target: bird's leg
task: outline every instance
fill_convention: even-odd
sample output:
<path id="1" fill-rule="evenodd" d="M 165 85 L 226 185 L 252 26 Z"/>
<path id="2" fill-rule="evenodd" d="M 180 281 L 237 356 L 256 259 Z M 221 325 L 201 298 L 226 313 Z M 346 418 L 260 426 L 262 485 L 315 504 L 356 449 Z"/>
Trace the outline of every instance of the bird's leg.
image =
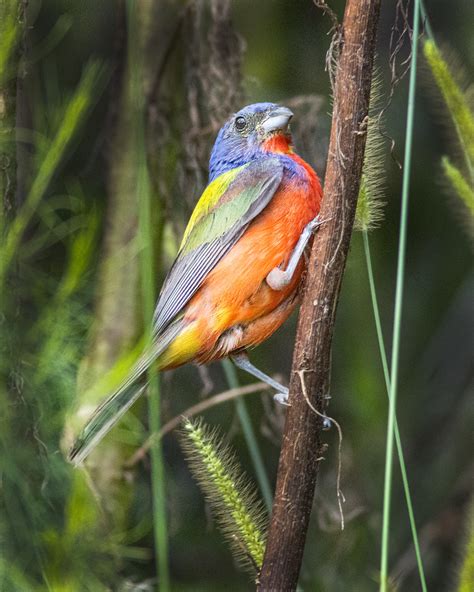
<path id="1" fill-rule="evenodd" d="M 231 354 L 230 357 L 234 364 L 239 368 L 247 372 L 266 383 L 277 391 L 277 394 L 273 397 L 279 403 L 287 405 L 289 389 L 285 387 L 257 368 L 251 363 L 246 353 L 244 352 L 234 354 Z"/>
<path id="2" fill-rule="evenodd" d="M 303 230 L 291 255 L 286 270 L 284 271 L 278 267 L 276 267 L 267 275 L 266 280 L 267 284 L 274 290 L 281 290 L 287 286 L 292 281 L 294 273 L 302 255 L 312 235 L 319 226 L 326 221 L 323 221 L 317 216 L 307 224 Z"/>

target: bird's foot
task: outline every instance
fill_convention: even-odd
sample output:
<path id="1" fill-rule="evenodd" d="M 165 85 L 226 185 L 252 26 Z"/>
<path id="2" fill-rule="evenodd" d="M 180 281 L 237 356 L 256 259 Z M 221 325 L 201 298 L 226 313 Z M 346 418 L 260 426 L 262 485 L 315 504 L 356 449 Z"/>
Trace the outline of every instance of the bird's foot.
<path id="1" fill-rule="evenodd" d="M 266 277 L 266 281 L 268 285 L 271 289 L 276 291 L 280 291 L 288 285 L 292 279 L 290 274 L 283 270 L 278 267 L 273 268 Z"/>
<path id="2" fill-rule="evenodd" d="M 286 270 L 282 270 L 280 267 L 276 267 L 270 271 L 266 277 L 266 281 L 268 285 L 272 290 L 279 291 L 288 286 L 293 279 L 295 271 L 297 267 L 301 257 L 304 253 L 309 240 L 319 227 L 328 220 L 321 220 L 320 216 L 318 215 L 305 226 L 293 251 L 289 259 Z"/>
<path id="3" fill-rule="evenodd" d="M 289 399 L 289 389 L 285 387 L 281 387 L 281 389 L 272 398 L 278 403 L 285 406 L 290 406 Z M 332 422 L 330 418 L 325 415 L 323 417 L 322 429 L 326 431 L 332 429 Z"/>
<path id="4" fill-rule="evenodd" d="M 305 228 L 306 229 L 310 232 L 314 233 L 318 228 L 327 222 L 333 219 L 332 218 L 321 219 L 320 215 L 318 214 L 315 218 L 310 221 Z"/>
<path id="5" fill-rule="evenodd" d="M 330 418 L 326 416 L 324 416 L 323 419 L 322 429 L 326 431 L 330 430 L 332 426 L 332 422 Z"/>
<path id="6" fill-rule="evenodd" d="M 289 401 L 288 403 L 289 395 L 289 389 L 285 387 L 282 387 L 281 391 L 277 392 L 273 397 L 275 401 L 282 405 L 289 406 Z"/>

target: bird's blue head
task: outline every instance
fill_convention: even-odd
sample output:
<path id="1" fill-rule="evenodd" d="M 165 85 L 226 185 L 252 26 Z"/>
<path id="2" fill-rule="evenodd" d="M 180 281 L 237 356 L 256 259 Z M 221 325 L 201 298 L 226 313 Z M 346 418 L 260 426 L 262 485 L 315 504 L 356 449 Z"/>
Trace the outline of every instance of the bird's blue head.
<path id="1" fill-rule="evenodd" d="M 209 168 L 209 181 L 213 180 L 223 173 L 256 159 L 270 152 L 284 153 L 290 151 L 291 139 L 289 124 L 293 114 L 288 108 L 272 103 L 257 103 L 245 107 L 230 117 L 220 130 L 211 153 Z"/>

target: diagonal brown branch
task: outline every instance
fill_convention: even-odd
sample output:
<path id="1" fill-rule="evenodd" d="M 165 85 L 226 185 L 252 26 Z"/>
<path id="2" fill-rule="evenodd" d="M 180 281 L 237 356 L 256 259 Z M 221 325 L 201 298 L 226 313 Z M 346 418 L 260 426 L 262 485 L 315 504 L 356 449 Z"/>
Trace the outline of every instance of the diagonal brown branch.
<path id="1" fill-rule="evenodd" d="M 380 0 L 347 0 L 342 29 L 342 45 L 335 73 L 334 106 L 325 187 L 321 216 L 328 221 L 315 240 L 310 259 L 308 277 L 299 318 L 290 385 L 290 402 L 282 441 L 274 505 L 264 561 L 259 578 L 258 590 L 296 590 L 306 538 L 322 447 L 321 435 L 322 418 L 312 411 L 303 394 L 303 386 L 311 403 L 319 412 L 324 413 L 330 384 L 331 345 L 337 304 L 354 220 L 366 139 L 366 129 Z M 304 386 L 299 377 L 304 377 Z"/>
<path id="2" fill-rule="evenodd" d="M 181 424 L 183 419 L 192 417 L 215 406 L 243 396 L 261 391 L 269 390 L 269 385 L 262 382 L 258 382 L 252 384 L 227 390 L 206 399 L 190 407 L 177 416 L 176 416 L 163 425 L 159 432 L 152 433 L 143 444 L 126 462 L 124 465 L 127 469 L 133 466 L 143 459 L 154 444 Z"/>

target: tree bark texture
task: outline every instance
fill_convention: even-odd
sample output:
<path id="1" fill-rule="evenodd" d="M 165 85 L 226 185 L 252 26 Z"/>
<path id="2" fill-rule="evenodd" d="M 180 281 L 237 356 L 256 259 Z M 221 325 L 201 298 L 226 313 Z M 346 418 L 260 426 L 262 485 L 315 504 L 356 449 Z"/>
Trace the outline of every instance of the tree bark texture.
<path id="1" fill-rule="evenodd" d="M 311 409 L 309 402 L 321 414 L 325 413 L 330 382 L 331 345 L 337 304 L 353 226 L 364 156 L 368 112 L 380 0 L 348 0 L 338 43 L 340 51 L 335 70 L 334 85 L 334 106 L 321 218 L 326 221 L 318 233 L 311 252 L 308 273 L 299 317 L 290 384 L 290 405 L 288 409 L 280 454 L 275 497 L 265 556 L 258 582 L 258 590 L 287 591 L 296 589 L 311 511 L 319 463 L 323 450 L 321 434 L 322 418 Z"/>

